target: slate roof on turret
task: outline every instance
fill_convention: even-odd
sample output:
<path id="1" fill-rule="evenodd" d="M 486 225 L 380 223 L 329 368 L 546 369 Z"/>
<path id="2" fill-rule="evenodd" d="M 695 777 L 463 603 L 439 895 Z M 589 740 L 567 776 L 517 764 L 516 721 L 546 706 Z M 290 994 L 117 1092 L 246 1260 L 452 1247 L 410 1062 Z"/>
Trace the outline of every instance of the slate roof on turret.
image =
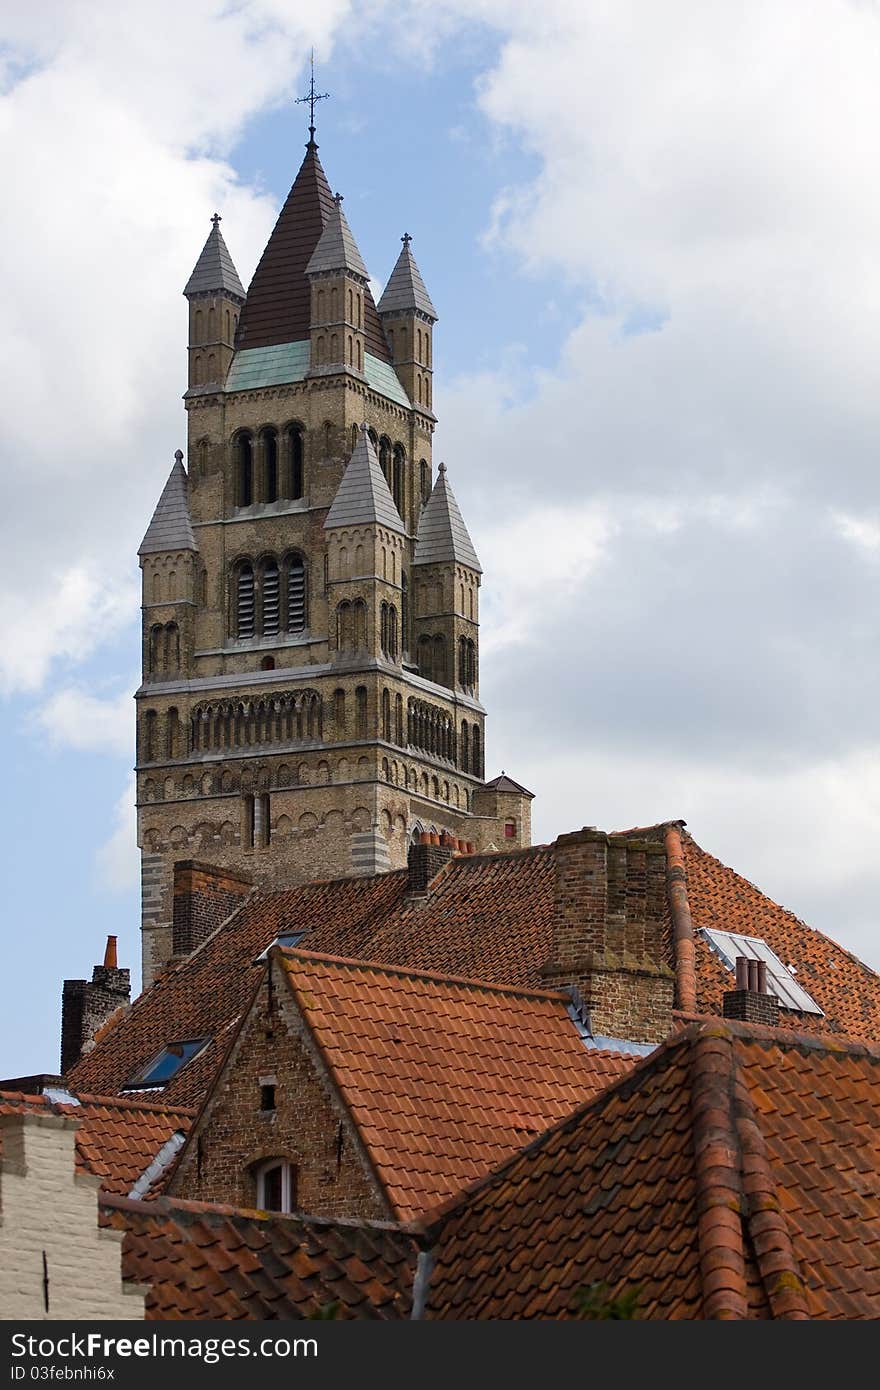
<path id="1" fill-rule="evenodd" d="M 437 479 L 420 519 L 413 564 L 458 563 L 482 573 L 480 564 L 457 503 L 447 479 L 445 464 L 441 463 Z"/>
<path id="2" fill-rule="evenodd" d="M 334 207 L 305 270 L 306 275 L 329 271 L 347 270 L 364 279 L 368 279 L 368 273 L 342 209 L 342 197 L 338 193 L 334 200 Z"/>
<path id="3" fill-rule="evenodd" d="M 239 320 L 236 348 L 246 350 L 308 340 L 310 335 L 311 291 L 306 269 L 336 205 L 317 153 L 317 145 L 311 140 L 306 148 L 306 154 L 252 279 Z M 390 353 L 370 290 L 366 286 L 364 294 L 364 326 L 366 351 L 383 362 L 390 363 Z"/>
<path id="4" fill-rule="evenodd" d="M 141 556 L 146 554 L 182 550 L 197 550 L 189 509 L 187 475 L 182 460 L 182 454 L 179 450 L 175 456 L 175 461 L 138 552 Z"/>
<path id="5" fill-rule="evenodd" d="M 513 792 L 525 795 L 534 800 L 534 794 L 524 787 L 502 772 L 500 775 L 484 783 L 484 788 L 504 792 Z"/>
<path id="6" fill-rule="evenodd" d="M 379 314 L 396 313 L 414 309 L 420 311 L 436 321 L 438 316 L 423 281 L 417 265 L 410 249 L 410 239 L 405 236 L 403 248 L 381 296 L 378 307 Z"/>
<path id="7" fill-rule="evenodd" d="M 220 291 L 244 301 L 245 291 L 219 228 L 220 217 L 215 215 L 212 228 L 183 292 L 185 296 Z"/>
<path id="8" fill-rule="evenodd" d="M 405 535 L 405 527 L 390 492 L 366 427 L 362 426 L 354 450 L 324 524 L 325 529 L 374 523 Z"/>

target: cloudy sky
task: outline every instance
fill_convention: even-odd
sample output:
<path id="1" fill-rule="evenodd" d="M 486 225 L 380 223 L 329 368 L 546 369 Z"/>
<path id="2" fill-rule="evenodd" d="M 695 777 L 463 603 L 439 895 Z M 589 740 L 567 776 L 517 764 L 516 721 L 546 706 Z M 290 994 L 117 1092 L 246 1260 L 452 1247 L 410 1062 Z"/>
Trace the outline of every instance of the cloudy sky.
<path id="1" fill-rule="evenodd" d="M 60 980 L 90 973 L 107 932 L 117 932 L 124 964 L 138 964 L 138 900 L 131 775 L 139 642 L 137 546 L 184 432 L 185 282 L 218 208 L 229 247 L 246 284 L 302 156 L 307 120 L 291 100 L 305 89 L 308 46 L 318 49 L 320 154 L 375 279 L 386 278 L 406 230 L 441 318 L 435 337 L 437 441 L 484 565 L 482 692 L 490 713 L 487 771 L 506 770 L 535 790 L 535 840 L 589 823 L 612 829 L 682 816 L 702 845 L 879 968 L 880 820 L 880 476 L 880 8 L 871 0 L 541 0 L 186 0 L 6 0 L 0 25 L 0 264 L 3 268 L 0 607 L 5 914 L 0 989 L 0 1075 L 57 1068 Z"/>

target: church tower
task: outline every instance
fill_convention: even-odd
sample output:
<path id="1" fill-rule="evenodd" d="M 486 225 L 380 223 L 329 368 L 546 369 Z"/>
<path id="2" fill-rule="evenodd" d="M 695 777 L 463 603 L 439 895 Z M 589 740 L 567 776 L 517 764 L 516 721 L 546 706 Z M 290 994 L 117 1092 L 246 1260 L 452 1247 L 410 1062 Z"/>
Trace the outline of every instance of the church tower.
<path id="1" fill-rule="evenodd" d="M 529 793 L 507 778 L 484 782 L 484 713 L 478 690 L 480 564 L 443 467 L 433 482 L 432 337 L 436 316 L 407 237 L 378 307 L 339 196 L 332 196 L 313 137 L 246 294 L 223 239 L 217 218 L 184 292 L 190 306 L 187 467 L 179 451 L 139 552 L 143 575 L 143 681 L 138 693 L 138 834 L 142 855 L 143 985 L 185 948 L 174 931 L 174 866 L 198 861 L 216 868 L 218 901 L 229 888 L 231 906 L 247 882 L 270 885 L 382 871 L 403 866 L 415 831 L 427 832 L 479 849 L 514 849 L 530 842 Z"/>

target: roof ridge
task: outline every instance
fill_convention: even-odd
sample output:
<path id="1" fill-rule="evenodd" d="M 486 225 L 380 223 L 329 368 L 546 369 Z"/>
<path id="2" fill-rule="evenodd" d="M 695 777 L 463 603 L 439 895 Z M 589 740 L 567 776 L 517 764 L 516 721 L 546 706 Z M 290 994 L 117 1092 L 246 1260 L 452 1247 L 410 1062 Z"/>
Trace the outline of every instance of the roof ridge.
<path id="1" fill-rule="evenodd" d="M 137 1110 L 168 1115 L 194 1116 L 198 1111 L 195 1107 L 178 1104 L 170 1104 L 159 1101 L 148 1101 L 129 1096 L 106 1096 L 72 1090 L 71 1093 L 81 1105 L 103 1106 L 104 1108 Z M 57 1102 L 63 1104 L 67 1102 Z"/>
<path id="2" fill-rule="evenodd" d="M 442 972 L 426 971 L 354 957 L 343 957 L 321 952 L 313 952 L 298 946 L 294 947 L 274 947 L 285 961 L 297 958 L 401 977 L 478 989 L 483 992 L 550 1000 L 554 1002 L 570 1003 L 570 997 L 565 991 L 523 987 L 495 983 L 470 977 L 449 975 Z"/>
<path id="3" fill-rule="evenodd" d="M 264 1225 L 277 1222 L 284 1224 L 299 1224 L 319 1227 L 324 1226 L 407 1233 L 402 1223 L 363 1218 L 320 1216 L 303 1212 L 288 1213 L 173 1197 L 163 1193 L 153 1198 L 132 1198 L 102 1190 L 99 1199 L 99 1206 L 156 1218 L 158 1212 L 167 1215 L 176 1213 L 254 1222 Z"/>

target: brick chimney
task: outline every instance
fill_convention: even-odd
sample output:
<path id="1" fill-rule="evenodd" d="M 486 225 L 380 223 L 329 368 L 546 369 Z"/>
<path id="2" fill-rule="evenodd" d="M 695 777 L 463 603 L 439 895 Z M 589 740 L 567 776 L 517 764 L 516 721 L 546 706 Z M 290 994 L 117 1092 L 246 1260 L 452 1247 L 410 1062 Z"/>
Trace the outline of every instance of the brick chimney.
<path id="1" fill-rule="evenodd" d="M 194 861 L 180 861 L 174 864 L 173 898 L 173 956 L 178 958 L 192 953 L 244 900 L 252 888 L 252 879 L 234 872 Z"/>
<path id="2" fill-rule="evenodd" d="M 723 1014 L 725 1018 L 772 1027 L 779 1027 L 779 1001 L 767 989 L 767 969 L 765 961 L 739 956 L 736 960 L 736 988 L 723 994 Z"/>
<path id="3" fill-rule="evenodd" d="M 455 852 L 455 843 L 450 836 L 443 836 L 445 842 L 441 843 L 441 838 L 438 834 L 423 832 L 419 842 L 414 842 L 410 847 L 408 854 L 408 892 L 410 896 L 421 897 L 427 894 L 429 884 L 446 864 L 451 860 Z"/>
<path id="4" fill-rule="evenodd" d="M 117 966 L 117 936 L 108 936 L 102 965 L 94 967 L 91 981 L 68 979 L 63 982 L 61 1042 L 61 1072 L 66 1073 L 84 1053 L 90 1050 L 96 1033 L 116 1011 L 130 1004 L 130 971 Z"/>
<path id="5" fill-rule="evenodd" d="M 558 838 L 554 845 L 555 873 L 555 911 L 553 957 L 543 971 L 549 986 L 575 985 L 587 1009 L 592 1033 L 648 1042 L 661 1041 L 671 1029 L 674 977 L 665 950 L 667 909 L 665 849 L 663 843 L 636 836 L 613 836 L 590 827 Z"/>

